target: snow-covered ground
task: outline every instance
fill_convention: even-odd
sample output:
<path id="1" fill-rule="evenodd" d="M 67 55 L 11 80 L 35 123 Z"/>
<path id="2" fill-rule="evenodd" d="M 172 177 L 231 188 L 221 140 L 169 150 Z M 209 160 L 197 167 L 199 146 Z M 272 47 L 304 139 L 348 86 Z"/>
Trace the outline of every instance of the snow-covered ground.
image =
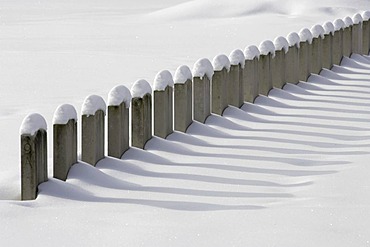
<path id="1" fill-rule="evenodd" d="M 98 163 L 97 169 L 81 162 L 73 167 L 66 182 L 53 180 L 49 171 L 50 180 L 40 186 L 40 195 L 36 201 L 20 203 L 19 156 L 19 128 L 23 119 L 28 113 L 37 112 L 42 114 L 48 122 L 50 138 L 53 113 L 59 104 L 72 103 L 80 113 L 84 98 L 90 94 L 99 94 L 106 100 L 110 89 L 119 84 L 130 86 L 138 79 L 145 78 L 151 83 L 159 70 L 167 69 L 173 72 L 180 65 L 185 64 L 191 67 L 201 57 L 211 58 L 221 53 L 229 54 L 232 50 L 254 44 L 319 24 L 369 9 L 370 5 L 367 0 L 280 1 L 206 0 L 118 1 L 55 1 L 16 0 L 12 1 L 0 1 L 0 126 L 1 136 L 0 161 L 0 243 L 5 246 L 38 245 L 38 241 L 69 246 L 85 245 L 154 246 L 370 246 L 369 213 L 369 185 L 367 162 L 370 157 L 370 57 L 354 57 L 344 60 L 343 67 L 336 67 L 297 85 L 288 85 L 282 90 L 272 90 L 270 97 L 259 97 L 255 104 L 246 104 L 240 109 L 229 107 L 225 113 L 225 117 L 211 116 L 206 125 L 194 123 L 186 134 L 176 132 L 164 140 L 155 137 L 148 143 L 146 151 L 131 148 L 121 160 L 107 158 Z"/>

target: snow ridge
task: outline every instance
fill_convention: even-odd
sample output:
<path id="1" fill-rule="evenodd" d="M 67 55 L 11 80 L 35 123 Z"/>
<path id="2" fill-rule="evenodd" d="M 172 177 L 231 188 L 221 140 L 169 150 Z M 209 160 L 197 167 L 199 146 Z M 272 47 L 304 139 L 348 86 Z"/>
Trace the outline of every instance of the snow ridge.
<path id="1" fill-rule="evenodd" d="M 181 65 L 183 66 L 178 67 L 176 71 L 175 70 L 174 80 L 175 84 L 183 84 L 188 80 L 192 80 L 192 73 L 189 67 L 185 65 Z"/>
<path id="2" fill-rule="evenodd" d="M 214 72 L 213 69 L 213 67 L 211 63 L 208 59 L 204 58 L 200 59 L 194 64 L 193 69 L 193 76 L 202 78 L 206 75 L 211 81 Z"/>
<path id="3" fill-rule="evenodd" d="M 131 93 L 133 98 L 143 98 L 146 94 L 150 94 L 151 96 L 152 90 L 152 89 L 150 85 L 146 80 L 142 79 L 136 81 L 131 88 Z"/>
<path id="4" fill-rule="evenodd" d="M 308 28 L 304 28 L 302 29 L 301 29 L 299 33 L 300 41 L 303 42 L 308 42 L 310 44 L 312 43 L 313 37 L 311 32 Z"/>
<path id="5" fill-rule="evenodd" d="M 125 107 L 128 108 L 130 107 L 131 99 L 132 98 L 130 90 L 126 87 L 122 85 L 118 85 L 111 89 L 108 96 L 108 105 L 111 106 L 119 106 L 123 102 L 125 103 Z"/>
<path id="6" fill-rule="evenodd" d="M 337 19 L 334 21 L 334 25 L 335 31 L 338 31 L 345 28 L 345 24 L 343 20 L 341 19 Z"/>
<path id="7" fill-rule="evenodd" d="M 292 32 L 288 34 L 287 39 L 289 43 L 289 45 L 290 47 L 295 46 L 300 47 L 300 39 L 299 35 L 295 32 Z"/>
<path id="8" fill-rule="evenodd" d="M 229 58 L 225 55 L 224 54 L 220 54 L 215 57 L 214 58 L 212 62 L 213 67 L 215 71 L 220 71 L 224 69 L 225 68 L 226 68 L 228 72 L 230 69 L 230 62 Z"/>
<path id="9" fill-rule="evenodd" d="M 69 104 L 65 104 L 58 106 L 58 107 L 55 112 L 53 118 L 53 125 L 58 124 L 63 124 L 61 125 L 67 124 L 69 120 L 73 119 L 73 120 L 77 121 L 77 113 L 74 107 L 75 106 L 73 106 Z"/>
<path id="10" fill-rule="evenodd" d="M 331 34 L 334 35 L 335 30 L 334 26 L 332 22 L 328 21 L 329 22 L 325 22 L 323 25 L 323 26 L 325 33 L 323 33 L 327 35 Z"/>
<path id="11" fill-rule="evenodd" d="M 273 42 L 269 40 L 266 40 L 262 42 L 259 46 L 260 54 L 263 55 L 269 55 L 267 54 L 271 53 L 273 58 L 275 55 L 275 46 Z"/>
<path id="12" fill-rule="evenodd" d="M 86 116 L 95 115 L 96 111 L 101 110 L 106 114 L 106 105 L 102 97 L 101 97 L 97 95 L 91 95 L 87 97 L 86 97 L 83 103 L 81 111 L 82 115 L 88 115 Z"/>
<path id="13" fill-rule="evenodd" d="M 259 60 L 260 52 L 257 46 L 253 45 L 249 45 L 251 46 L 246 47 L 244 51 L 244 55 L 246 60 L 253 60 L 256 56 Z"/>
<path id="14" fill-rule="evenodd" d="M 23 120 L 19 131 L 20 135 L 28 134 L 30 135 L 34 135 L 37 131 L 41 129 L 46 131 L 47 129 L 47 125 L 45 120 L 43 116 L 37 113 L 33 113 L 26 116 Z"/>
<path id="15" fill-rule="evenodd" d="M 289 49 L 289 44 L 285 37 L 280 36 L 276 38 L 275 39 L 274 41 L 275 49 L 279 51 L 283 49 L 284 49 L 285 53 L 287 53 Z"/>
<path id="16" fill-rule="evenodd" d="M 353 22 L 351 18 L 348 16 L 346 17 L 345 17 L 343 21 L 344 21 L 345 25 L 345 27 L 348 27 L 353 26 Z"/>
<path id="17" fill-rule="evenodd" d="M 321 25 L 317 24 L 315 25 L 311 28 L 311 32 L 314 38 L 320 38 L 318 37 L 324 38 L 325 31 L 323 27 Z"/>
<path id="18" fill-rule="evenodd" d="M 158 72 L 155 78 L 153 86 L 153 90 L 159 91 L 163 91 L 165 90 L 167 86 L 172 87 L 174 86 L 174 83 L 172 75 L 168 70 L 163 70 L 159 72 Z"/>
<path id="19" fill-rule="evenodd" d="M 232 65 L 236 65 L 240 64 L 243 69 L 245 66 L 245 57 L 243 51 L 240 50 L 240 49 L 236 49 L 232 51 L 229 56 L 230 64 Z"/>
<path id="20" fill-rule="evenodd" d="M 353 21 L 354 24 L 358 24 L 363 22 L 363 20 L 362 16 L 358 13 L 356 14 L 352 17 Z"/>

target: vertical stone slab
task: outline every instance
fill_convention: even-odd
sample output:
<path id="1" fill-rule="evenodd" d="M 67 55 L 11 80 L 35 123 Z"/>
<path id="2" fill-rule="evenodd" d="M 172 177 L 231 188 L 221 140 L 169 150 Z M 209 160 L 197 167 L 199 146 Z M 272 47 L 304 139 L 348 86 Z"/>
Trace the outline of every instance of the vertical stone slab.
<path id="1" fill-rule="evenodd" d="M 322 61 L 322 68 L 325 68 L 330 69 L 332 65 L 332 35 L 330 32 L 329 34 L 325 34 L 324 40 L 323 38 L 322 41 Z"/>
<path id="2" fill-rule="evenodd" d="M 259 92 L 259 87 L 258 78 L 259 72 L 258 72 L 260 52 L 257 46 L 252 45 L 247 47 L 246 47 L 244 51 L 245 61 L 245 66 L 243 75 L 244 79 L 244 87 L 243 85 L 244 93 L 244 100 L 248 102 L 253 103 L 256 97 L 258 96 Z"/>
<path id="3" fill-rule="evenodd" d="M 176 69 L 174 77 L 174 116 L 175 114 L 174 121 L 174 126 L 175 130 L 180 131 L 185 133 L 187 129 L 192 123 L 192 108 L 193 104 L 192 87 L 192 74 L 190 70 L 187 66 L 183 65 Z"/>
<path id="4" fill-rule="evenodd" d="M 300 42 L 300 38 L 298 34 L 294 32 L 288 34 L 287 38 L 289 45 L 289 49 L 285 57 L 286 66 L 285 67 L 285 73 L 286 83 L 292 83 L 297 84 L 299 81 L 299 56 Z"/>
<path id="5" fill-rule="evenodd" d="M 237 107 L 241 107 L 244 103 L 244 77 L 243 72 L 245 64 L 245 57 L 243 52 L 239 49 L 235 49 L 230 53 L 229 58 L 231 66 L 230 68 L 228 82 L 227 86 L 228 86 L 227 92 L 228 94 L 228 104 Z"/>
<path id="6" fill-rule="evenodd" d="M 274 42 L 275 50 L 275 58 L 274 56 L 271 63 L 272 65 L 272 83 L 273 87 L 278 88 L 283 88 L 284 85 L 286 80 L 285 77 L 285 55 L 289 50 L 289 44 L 287 40 L 283 37 L 279 37 L 275 38 Z"/>
<path id="7" fill-rule="evenodd" d="M 343 34 L 343 56 L 345 56 L 349 57 L 351 55 L 352 51 L 352 26 L 350 26 L 345 28 L 344 27 Z"/>
<path id="8" fill-rule="evenodd" d="M 363 38 L 362 29 L 362 24 L 363 20 L 360 14 L 355 14 L 352 19 L 353 19 L 352 36 L 352 52 L 354 53 L 361 54 L 362 52 L 362 36 Z"/>
<path id="9" fill-rule="evenodd" d="M 311 62 L 310 60 L 311 68 L 311 73 L 319 74 L 319 73 L 321 69 L 321 38 L 313 38 L 312 44 L 311 57 Z"/>
<path id="10" fill-rule="evenodd" d="M 272 88 L 272 74 L 271 67 L 272 69 L 271 63 L 272 59 L 275 55 L 275 46 L 273 42 L 268 40 L 266 40 L 261 43 L 259 47 L 260 53 L 259 65 L 258 70 L 259 76 L 258 74 L 259 88 L 259 94 L 267 96 L 269 92 Z"/>
<path id="11" fill-rule="evenodd" d="M 308 54 L 309 56 L 311 46 L 308 41 L 304 42 L 300 42 L 299 57 L 299 80 L 304 81 L 306 81 L 309 75 L 309 70 L 310 62 L 309 64 Z"/>
<path id="12" fill-rule="evenodd" d="M 152 89 L 148 82 L 144 80 L 137 80 L 134 84 L 131 90 L 132 97 L 131 108 L 131 146 L 139 148 L 144 149 L 145 145 L 152 137 L 152 97 L 151 93 Z"/>
<path id="13" fill-rule="evenodd" d="M 370 21 L 368 20 L 367 20 L 363 22 L 363 28 L 362 35 L 363 33 L 362 42 L 362 46 L 363 44 L 362 50 L 362 54 L 368 55 L 369 54 L 370 46 Z"/>
<path id="14" fill-rule="evenodd" d="M 228 89 L 227 87 L 228 83 L 228 73 L 227 68 L 223 68 L 222 70 L 214 72 L 212 80 L 212 93 L 211 91 L 212 98 L 211 103 L 212 101 L 212 113 L 214 113 L 218 115 L 222 115 L 223 111 L 227 108 L 228 104 L 228 93 L 227 95 Z"/>
<path id="15" fill-rule="evenodd" d="M 339 65 L 343 56 L 343 30 L 341 29 L 335 31 L 332 40 L 333 38 L 333 43 L 332 54 L 333 64 Z"/>
<path id="16" fill-rule="evenodd" d="M 166 138 L 167 136 L 173 132 L 173 124 L 172 113 L 173 109 L 172 105 L 173 89 L 171 86 L 166 86 L 165 90 L 163 91 L 154 90 L 154 135 L 162 138 Z"/>
<path id="17" fill-rule="evenodd" d="M 47 173 L 48 172 L 47 165 L 47 142 L 46 123 L 43 117 L 38 114 L 29 114 L 23 121 L 20 129 L 21 159 L 21 200 L 32 200 L 36 199 L 38 190 L 38 185 L 48 180 Z"/>

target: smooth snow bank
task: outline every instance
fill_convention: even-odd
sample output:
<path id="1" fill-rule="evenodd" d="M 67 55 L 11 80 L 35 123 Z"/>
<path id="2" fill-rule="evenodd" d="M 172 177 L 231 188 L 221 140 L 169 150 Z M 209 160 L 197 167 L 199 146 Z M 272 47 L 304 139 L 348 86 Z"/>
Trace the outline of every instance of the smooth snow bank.
<path id="1" fill-rule="evenodd" d="M 330 34 L 334 35 L 335 30 L 334 26 L 332 22 L 328 21 L 329 22 L 325 22 L 322 27 L 323 27 L 326 35 Z"/>
<path id="2" fill-rule="evenodd" d="M 192 73 L 194 77 L 198 77 L 202 78 L 206 75 L 211 81 L 214 72 L 213 69 L 213 67 L 211 63 L 208 59 L 204 58 L 203 58 L 201 59 L 200 59 L 194 64 Z"/>
<path id="3" fill-rule="evenodd" d="M 283 49 L 284 49 L 285 53 L 287 53 L 289 49 L 289 44 L 285 37 L 279 36 L 280 37 L 276 37 L 274 41 L 274 45 L 276 50 L 279 51 Z"/>
<path id="4" fill-rule="evenodd" d="M 244 51 L 244 55 L 246 60 L 253 60 L 255 58 L 259 58 L 260 54 L 260 52 L 257 46 L 253 45 L 249 45 L 251 46 L 246 47 Z"/>
<path id="5" fill-rule="evenodd" d="M 358 13 L 356 14 L 352 17 L 353 21 L 354 24 L 358 24 L 363 22 L 363 18 L 362 18 L 361 14 Z"/>
<path id="6" fill-rule="evenodd" d="M 321 25 L 317 24 L 311 27 L 311 32 L 313 36 L 313 38 L 320 38 L 318 37 L 324 38 L 325 32 L 324 28 Z"/>
<path id="7" fill-rule="evenodd" d="M 163 91 L 165 90 L 167 86 L 172 87 L 174 86 L 174 83 L 172 75 L 168 70 L 161 70 L 163 71 L 158 72 L 154 79 L 153 90 L 159 91 Z"/>
<path id="8" fill-rule="evenodd" d="M 263 55 L 268 55 L 270 52 L 274 58 L 275 54 L 275 46 L 273 42 L 269 40 L 266 40 L 262 42 L 259 46 L 260 54 Z"/>
<path id="9" fill-rule="evenodd" d="M 136 81 L 131 88 L 131 93 L 133 98 L 143 98 L 146 94 L 150 94 L 152 93 L 152 89 L 150 85 L 146 80 L 142 79 Z"/>
<path id="10" fill-rule="evenodd" d="M 95 115 L 95 114 L 98 110 L 102 110 L 106 115 L 106 106 L 105 102 L 103 98 L 97 95 L 91 95 L 87 97 L 86 97 L 83 103 L 81 111 L 81 114 L 84 115 L 90 116 L 91 115 Z"/>
<path id="11" fill-rule="evenodd" d="M 245 65 L 245 57 L 243 51 L 240 50 L 240 49 L 236 49 L 232 51 L 229 56 L 230 64 L 233 65 L 238 65 L 240 64 L 243 69 Z"/>
<path id="12" fill-rule="evenodd" d="M 75 106 L 73 106 L 69 104 L 65 104 L 58 106 L 58 107 L 55 112 L 53 118 L 53 125 L 56 124 L 63 124 L 61 125 L 67 124 L 69 120 L 73 119 L 73 120 L 77 121 L 77 113 L 74 107 Z"/>
<path id="13" fill-rule="evenodd" d="M 174 83 L 177 84 L 183 84 L 188 80 L 192 80 L 192 73 L 189 67 L 185 65 L 181 65 L 183 66 L 179 66 L 175 72 L 174 77 Z"/>
<path id="14" fill-rule="evenodd" d="M 365 11 L 362 13 L 362 17 L 364 21 L 368 21 L 370 18 L 370 11 Z"/>
<path id="15" fill-rule="evenodd" d="M 302 29 L 301 29 L 299 33 L 300 41 L 303 42 L 308 42 L 310 44 L 312 43 L 313 37 L 311 32 L 308 28 L 304 28 Z"/>
<path id="16" fill-rule="evenodd" d="M 231 66 L 229 58 L 225 55 L 224 54 L 220 54 L 213 58 L 212 64 L 215 72 L 216 71 L 220 71 L 224 69 L 224 67 L 228 71 L 230 70 L 230 66 Z"/>
<path id="17" fill-rule="evenodd" d="M 123 102 L 125 103 L 125 107 L 128 108 L 130 107 L 131 99 L 132 98 L 130 90 L 125 86 L 121 85 L 118 85 L 113 88 L 110 91 L 108 95 L 108 105 L 111 106 L 119 106 Z"/>
<path id="18" fill-rule="evenodd" d="M 28 115 L 24 118 L 19 131 L 20 135 L 29 134 L 29 135 L 33 135 L 39 130 L 47 130 L 47 124 L 43 116 L 37 113 L 33 113 Z"/>
<path id="19" fill-rule="evenodd" d="M 288 34 L 287 39 L 289 43 L 289 45 L 290 47 L 295 46 L 300 47 L 300 39 L 299 35 L 295 32 L 292 32 Z"/>
<path id="20" fill-rule="evenodd" d="M 341 19 L 337 19 L 334 21 L 334 25 L 335 31 L 338 31 L 345 28 L 346 27 L 344 21 Z"/>
<path id="21" fill-rule="evenodd" d="M 352 21 L 351 17 L 348 16 L 343 19 L 343 20 L 345 24 L 345 27 L 348 27 L 353 26 L 353 19 Z"/>

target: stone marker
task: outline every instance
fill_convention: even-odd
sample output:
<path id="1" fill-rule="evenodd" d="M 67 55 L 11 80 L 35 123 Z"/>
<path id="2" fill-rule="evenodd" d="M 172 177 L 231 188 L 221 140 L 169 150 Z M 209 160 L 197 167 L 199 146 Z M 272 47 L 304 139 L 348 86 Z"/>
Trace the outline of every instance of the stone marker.
<path id="1" fill-rule="evenodd" d="M 300 39 L 299 58 L 299 75 L 298 77 L 300 81 L 306 81 L 308 78 L 310 74 L 311 68 L 310 58 L 311 58 L 312 41 L 313 37 L 311 32 L 308 28 L 304 28 L 300 30 L 299 35 Z"/>
<path id="2" fill-rule="evenodd" d="M 286 80 L 285 77 L 285 54 L 288 52 L 289 48 L 289 44 L 287 40 L 283 37 L 278 37 L 274 39 L 275 52 L 275 56 L 276 57 L 272 58 L 271 64 L 272 86 L 275 88 L 283 88 L 284 85 Z"/>
<path id="3" fill-rule="evenodd" d="M 253 45 L 247 47 L 244 51 L 245 61 L 244 77 L 243 81 L 244 83 L 243 87 L 244 91 L 244 100 L 248 102 L 253 103 L 256 97 L 258 96 L 259 92 L 258 74 L 259 60 L 260 53 L 258 47 L 257 47 Z"/>
<path id="4" fill-rule="evenodd" d="M 269 92 L 272 88 L 271 67 L 271 61 L 272 59 L 275 55 L 275 47 L 272 41 L 267 40 L 263 42 L 262 42 L 259 47 L 260 52 L 258 72 L 259 92 L 259 94 L 267 96 Z"/>
<path id="5" fill-rule="evenodd" d="M 362 15 L 363 20 L 363 24 L 362 29 L 363 27 L 362 34 L 363 34 L 362 41 L 362 46 L 363 44 L 362 50 L 362 54 L 368 55 L 369 54 L 370 46 L 370 20 L 369 22 L 370 16 L 370 11 L 365 11 Z"/>
<path id="6" fill-rule="evenodd" d="M 244 93 L 243 84 L 244 86 L 243 77 L 244 79 L 243 72 L 245 64 L 245 57 L 243 51 L 236 49 L 237 50 L 233 50 L 229 56 L 231 66 L 230 67 L 228 80 L 227 87 L 228 100 L 228 104 L 239 108 L 240 107 L 244 104 Z"/>
<path id="7" fill-rule="evenodd" d="M 228 107 L 228 80 L 230 67 L 230 63 L 229 58 L 225 55 L 218 55 L 213 59 L 212 64 L 214 69 L 214 73 L 212 79 L 211 93 L 212 99 L 211 98 L 212 105 L 211 109 L 213 114 L 214 113 L 218 115 L 222 115 L 223 111 Z"/>
<path id="8" fill-rule="evenodd" d="M 351 18 L 347 16 L 347 17 L 344 18 L 345 27 L 343 31 L 343 56 L 345 56 L 350 57 L 350 56 L 352 53 L 352 29 L 353 23 Z"/>
<path id="9" fill-rule="evenodd" d="M 363 20 L 360 14 L 355 14 L 353 17 L 352 36 L 352 53 L 362 54 L 362 38 L 363 37 L 362 30 L 362 24 Z"/>
<path id="10" fill-rule="evenodd" d="M 286 83 L 292 83 L 297 84 L 299 81 L 299 54 L 300 42 L 300 38 L 298 34 L 294 32 L 288 34 L 287 38 L 289 45 L 289 49 L 285 56 L 285 75 Z"/>

